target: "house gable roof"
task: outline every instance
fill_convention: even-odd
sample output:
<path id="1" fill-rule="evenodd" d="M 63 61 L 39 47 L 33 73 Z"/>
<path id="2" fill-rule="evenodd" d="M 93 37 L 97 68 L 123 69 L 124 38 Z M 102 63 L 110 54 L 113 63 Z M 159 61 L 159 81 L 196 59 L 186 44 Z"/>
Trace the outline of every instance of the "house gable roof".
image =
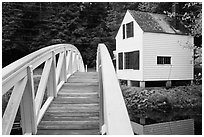
<path id="1" fill-rule="evenodd" d="M 128 10 L 131 15 L 135 20 L 144 32 L 151 32 L 164 33 L 177 34 L 181 34 L 185 35 L 189 34 L 188 30 L 184 27 L 184 25 L 180 22 L 177 23 L 178 27 L 177 27 L 178 29 L 177 30 L 173 19 L 167 16 L 168 15 L 157 14 L 145 12 L 136 11 L 132 10 Z"/>

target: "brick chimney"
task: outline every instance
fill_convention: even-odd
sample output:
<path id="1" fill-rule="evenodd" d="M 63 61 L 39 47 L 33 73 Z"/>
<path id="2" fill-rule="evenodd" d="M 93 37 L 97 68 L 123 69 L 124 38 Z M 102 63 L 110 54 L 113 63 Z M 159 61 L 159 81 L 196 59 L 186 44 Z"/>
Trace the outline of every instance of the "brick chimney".
<path id="1" fill-rule="evenodd" d="M 174 2 L 172 5 L 172 9 L 173 19 L 173 25 L 175 29 L 179 29 L 179 28 L 178 17 L 177 19 L 178 15 L 178 9 L 179 11 L 178 7 L 179 9 L 179 3 L 178 2 Z"/>

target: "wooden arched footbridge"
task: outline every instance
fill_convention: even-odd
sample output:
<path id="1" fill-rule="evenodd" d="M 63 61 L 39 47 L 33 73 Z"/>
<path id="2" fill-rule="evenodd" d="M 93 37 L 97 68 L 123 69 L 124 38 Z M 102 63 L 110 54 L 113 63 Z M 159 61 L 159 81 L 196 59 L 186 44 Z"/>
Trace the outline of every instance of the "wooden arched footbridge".
<path id="1" fill-rule="evenodd" d="M 5 135 L 10 134 L 19 106 L 20 106 L 21 123 L 23 134 L 43 134 L 47 135 L 52 134 L 74 135 L 76 134 L 81 135 L 88 134 L 86 135 L 99 134 L 115 135 L 119 134 L 132 135 L 133 132 L 127 111 L 111 59 L 108 50 L 104 44 L 99 44 L 97 52 L 97 72 L 85 72 L 83 61 L 80 53 L 74 45 L 66 44 L 58 44 L 38 50 L 3 68 L 2 73 L 2 96 L 6 94 L 11 94 L 2 119 L 2 134 Z M 34 89 L 35 87 L 33 72 L 40 64 L 43 68 L 41 78 L 36 90 Z"/>

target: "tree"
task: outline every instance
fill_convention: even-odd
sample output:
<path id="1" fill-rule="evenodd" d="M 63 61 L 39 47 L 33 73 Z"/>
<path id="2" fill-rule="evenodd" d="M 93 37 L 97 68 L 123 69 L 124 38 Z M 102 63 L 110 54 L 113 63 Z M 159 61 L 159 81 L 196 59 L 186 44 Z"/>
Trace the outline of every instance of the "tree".
<path id="1" fill-rule="evenodd" d="M 59 43 L 70 43 L 75 45 L 80 51 L 84 59 L 85 64 L 91 67 L 95 66 L 96 51 L 98 43 L 105 43 L 107 46 L 111 54 L 114 49 L 115 51 L 115 37 L 117 33 L 127 9 L 134 10 L 172 15 L 171 8 L 174 2 L 121 2 L 77 2 L 73 3 L 43 2 L 2 2 L 2 39 L 3 61 L 3 66 L 4 66 L 27 54 L 46 46 Z M 179 14 L 178 18 L 184 22 L 185 26 L 189 29 L 191 34 L 199 39 L 202 34 L 202 3 L 194 2 L 187 2 L 183 3 L 179 3 L 180 9 L 178 13 Z M 201 41 L 195 44 L 201 47 Z M 13 59 L 9 58 L 12 54 Z"/>

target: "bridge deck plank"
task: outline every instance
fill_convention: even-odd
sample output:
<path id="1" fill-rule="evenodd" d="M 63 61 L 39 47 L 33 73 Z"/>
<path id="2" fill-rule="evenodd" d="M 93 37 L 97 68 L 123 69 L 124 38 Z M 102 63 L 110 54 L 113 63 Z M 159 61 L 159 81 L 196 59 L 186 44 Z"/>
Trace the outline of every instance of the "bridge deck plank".
<path id="1" fill-rule="evenodd" d="M 38 130 L 37 134 L 48 135 L 54 135 L 58 134 L 67 135 L 94 135 L 99 134 L 99 111 L 98 80 L 98 76 L 96 72 L 87 72 L 85 73 L 76 73 L 69 78 L 68 82 L 64 84 L 58 93 L 58 95 L 52 102 L 48 108 L 39 125 L 38 126 Z"/>

